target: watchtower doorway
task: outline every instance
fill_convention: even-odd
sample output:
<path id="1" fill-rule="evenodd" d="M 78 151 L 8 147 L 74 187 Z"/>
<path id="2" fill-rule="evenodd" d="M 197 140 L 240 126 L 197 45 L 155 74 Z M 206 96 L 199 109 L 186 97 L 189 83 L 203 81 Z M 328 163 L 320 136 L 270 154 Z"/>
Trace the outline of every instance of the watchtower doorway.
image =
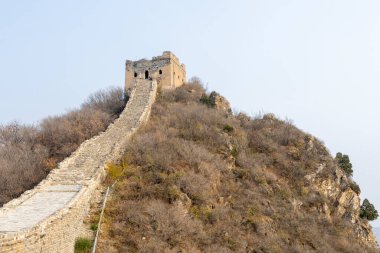
<path id="1" fill-rule="evenodd" d="M 145 79 L 148 79 L 149 77 L 149 73 L 147 69 L 145 72 Z"/>

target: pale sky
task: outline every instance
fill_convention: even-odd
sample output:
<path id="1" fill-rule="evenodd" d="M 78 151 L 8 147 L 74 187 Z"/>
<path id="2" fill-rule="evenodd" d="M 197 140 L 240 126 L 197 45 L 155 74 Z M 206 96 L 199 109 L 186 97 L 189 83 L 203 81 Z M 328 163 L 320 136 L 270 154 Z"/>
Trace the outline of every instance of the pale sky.
<path id="1" fill-rule="evenodd" d="M 380 1 L 352 0 L 311 0 L 211 1 L 200 0 L 184 1 L 115 1 L 75 0 L 55 1 L 50 0 L 14 1 L 0 0 L 0 124 L 16 120 L 27 123 L 36 123 L 45 116 L 63 113 L 70 108 L 77 107 L 91 92 L 111 86 L 124 86 L 124 63 L 126 59 L 135 60 L 159 55 L 166 50 L 172 50 L 187 67 L 188 77 L 198 76 L 208 85 L 208 89 L 217 91 L 229 99 L 234 108 L 253 115 L 261 111 L 274 113 L 280 117 L 292 119 L 297 126 L 323 140 L 333 155 L 339 151 L 349 154 L 354 166 L 354 178 L 362 189 L 362 198 L 367 197 L 380 211 L 380 176 L 378 158 L 380 154 Z M 380 220 L 372 224 L 380 227 Z"/>

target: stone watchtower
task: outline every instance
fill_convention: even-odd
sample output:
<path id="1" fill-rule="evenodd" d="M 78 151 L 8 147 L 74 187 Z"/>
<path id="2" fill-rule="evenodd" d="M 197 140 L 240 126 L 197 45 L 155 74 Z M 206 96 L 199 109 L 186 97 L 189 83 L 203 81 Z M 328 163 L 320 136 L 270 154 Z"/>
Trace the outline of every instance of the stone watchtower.
<path id="1" fill-rule="evenodd" d="M 169 51 L 165 51 L 161 56 L 154 57 L 150 60 L 143 59 L 136 61 L 126 60 L 125 88 L 128 93 L 133 87 L 137 78 L 144 79 L 152 80 L 156 80 L 159 87 L 161 87 L 164 89 L 176 88 L 182 85 L 186 82 L 186 72 L 185 65 L 180 63 L 177 57 L 173 53 Z"/>

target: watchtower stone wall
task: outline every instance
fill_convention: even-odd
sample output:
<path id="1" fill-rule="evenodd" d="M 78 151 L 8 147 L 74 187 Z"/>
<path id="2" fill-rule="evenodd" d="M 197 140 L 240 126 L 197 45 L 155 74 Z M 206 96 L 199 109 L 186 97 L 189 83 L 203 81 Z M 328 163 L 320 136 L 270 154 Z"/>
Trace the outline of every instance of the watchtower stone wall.
<path id="1" fill-rule="evenodd" d="M 185 65 L 180 63 L 178 58 L 170 51 L 166 51 L 160 56 L 154 57 L 150 60 L 143 59 L 136 61 L 126 60 L 125 85 L 126 91 L 131 91 L 136 83 L 135 80 L 139 78 L 147 79 L 152 80 L 156 80 L 159 87 L 166 89 L 174 88 L 178 87 L 182 85 L 186 82 L 186 70 Z"/>

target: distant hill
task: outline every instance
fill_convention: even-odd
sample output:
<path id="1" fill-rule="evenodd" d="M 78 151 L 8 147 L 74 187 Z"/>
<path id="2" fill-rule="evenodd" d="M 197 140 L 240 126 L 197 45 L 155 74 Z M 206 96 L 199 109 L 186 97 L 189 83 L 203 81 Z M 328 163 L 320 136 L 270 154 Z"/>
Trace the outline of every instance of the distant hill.
<path id="1" fill-rule="evenodd" d="M 109 166 L 111 185 L 119 171 L 123 171 L 116 184 L 107 205 L 98 252 L 216 252 L 220 253 L 239 252 L 267 253 L 272 252 L 295 253 L 307 252 L 352 253 L 378 252 L 375 238 L 367 221 L 360 218 L 360 189 L 342 170 L 321 141 L 295 127 L 291 122 L 278 119 L 272 113 L 253 118 L 241 113 L 233 115 L 227 100 L 215 92 L 207 93 L 198 82 L 194 82 L 173 90 L 160 90 L 149 120 L 145 126 L 140 128 L 129 144 L 122 164 Z"/>

